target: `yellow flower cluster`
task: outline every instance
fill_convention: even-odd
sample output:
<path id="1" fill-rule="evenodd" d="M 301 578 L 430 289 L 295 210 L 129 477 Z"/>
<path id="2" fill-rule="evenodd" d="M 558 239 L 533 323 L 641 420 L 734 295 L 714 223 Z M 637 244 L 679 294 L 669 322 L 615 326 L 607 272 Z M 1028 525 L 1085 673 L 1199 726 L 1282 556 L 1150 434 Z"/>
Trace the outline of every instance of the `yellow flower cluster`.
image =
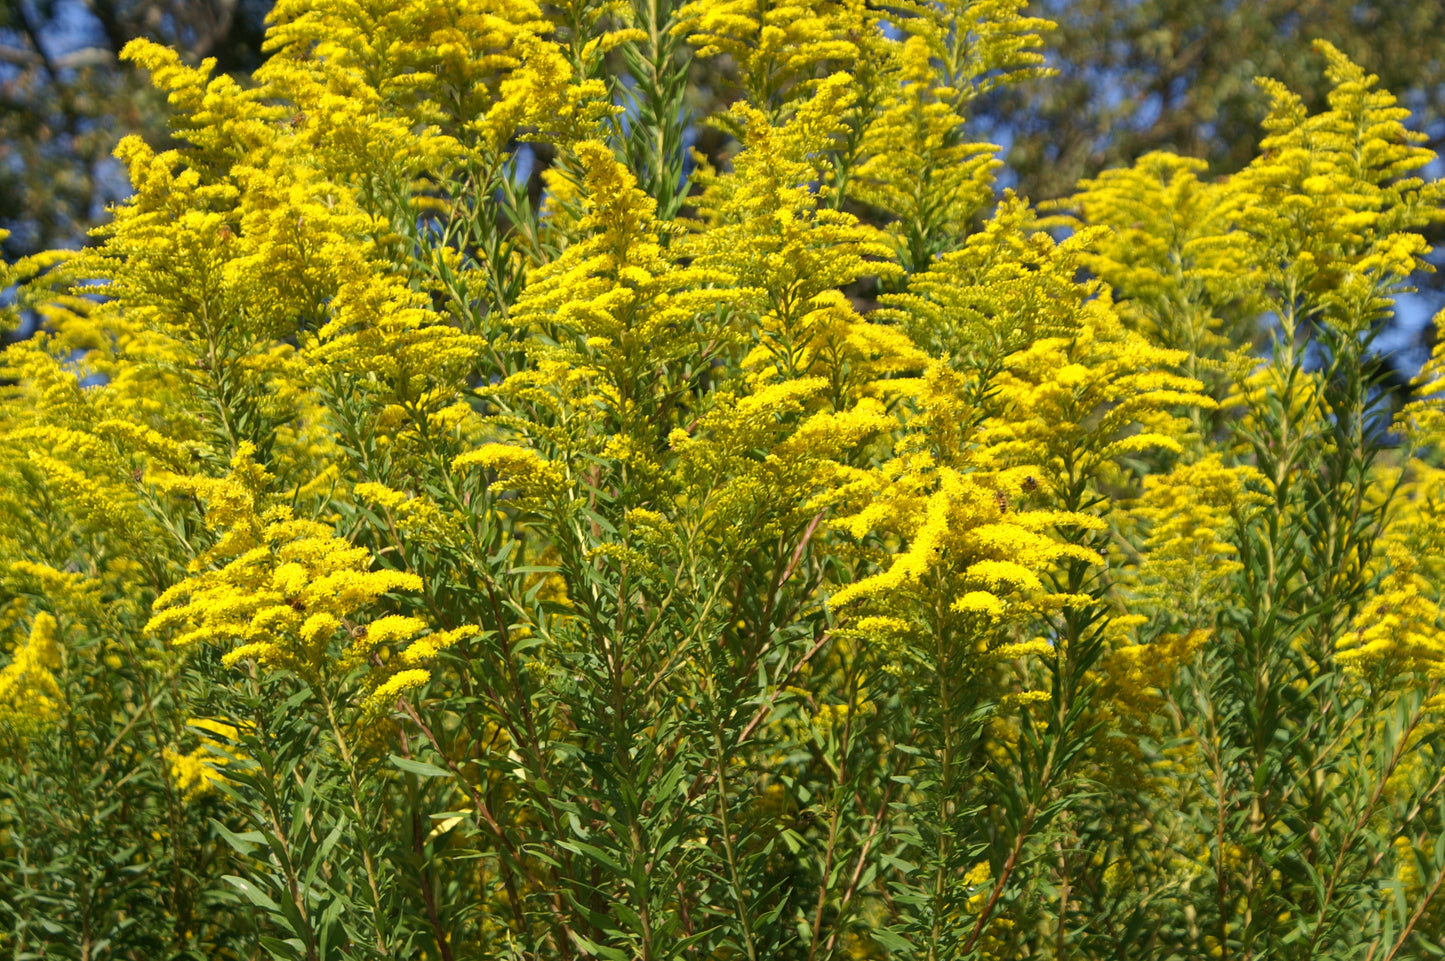
<path id="1" fill-rule="evenodd" d="M 875 20 L 858 0 L 763 0 L 691 0 L 680 9 L 675 29 L 693 43 L 701 57 L 729 56 L 737 65 L 739 81 L 750 102 L 765 109 L 781 109 L 789 100 L 811 92 L 809 83 L 820 69 L 846 70 L 859 55 L 858 42 L 862 33 L 876 29 Z"/>
<path id="2" fill-rule="evenodd" d="M 1213 405 L 1198 381 L 1172 372 L 1186 355 L 1159 347 L 1121 322 L 1105 287 L 1079 278 L 1080 259 L 1101 234 L 1083 229 L 1061 244 L 1042 232 L 1027 205 L 1010 197 L 977 235 L 910 278 L 907 291 L 885 297 L 886 317 L 941 359 L 929 362 L 921 379 L 910 384 L 891 459 L 850 479 L 845 501 L 854 509 L 834 522 L 863 544 L 872 537 L 879 546 L 865 551 L 881 568 L 837 589 L 830 602 L 836 609 L 857 608 L 859 619 L 852 628 L 892 654 L 931 650 L 935 671 L 954 646 L 977 672 L 1008 661 L 1058 655 L 1048 639 L 1021 640 L 1030 623 L 1096 602 L 1079 588 L 1100 564 L 1109 488 L 1129 479 L 1120 467 L 1141 452 L 1181 452 L 1192 423 L 1180 411 Z M 999 690 L 999 705 L 1018 709 L 1047 695 L 1036 690 Z"/>
<path id="3" fill-rule="evenodd" d="M 612 111 L 605 85 L 597 80 L 578 80 L 567 49 L 547 38 L 554 26 L 533 0 L 471 0 L 439 6 L 423 2 L 342 5 L 290 0 L 273 9 L 266 48 L 276 54 L 256 75 L 297 108 L 291 120 L 332 170 L 369 180 L 388 170 L 441 184 L 449 167 L 478 163 L 491 168 L 503 162 L 510 141 L 531 126 L 561 140 L 578 139 Z M 601 54 L 596 43 L 583 56 Z"/>
<path id="4" fill-rule="evenodd" d="M 1383 545 L 1370 570 L 1380 580 L 1340 638 L 1338 659 L 1374 683 L 1426 684 L 1445 675 L 1445 610 L 1441 587 L 1445 569 L 1445 471 L 1413 458 L 1400 479 L 1399 505 L 1383 537 Z M 1437 448 L 1440 442 L 1437 396 L 1408 405 L 1402 424 L 1416 443 Z M 1434 707 L 1439 708 L 1445 700 L 1437 697 Z"/>
<path id="5" fill-rule="evenodd" d="M 336 536 L 330 525 L 295 518 L 288 507 L 263 508 L 262 492 L 268 477 L 252 459 L 253 450 L 244 447 L 233 460 L 231 474 L 223 479 L 173 477 L 165 482 L 169 490 L 190 492 L 206 503 L 208 526 L 222 532 L 218 542 L 197 561 L 192 575 L 164 592 L 154 602 L 155 613 L 145 628 L 150 633 L 169 633 L 174 647 L 211 642 L 231 647 L 222 659 L 227 666 L 249 659 L 266 668 L 285 669 L 312 680 L 360 668 L 366 672 L 367 708 L 382 708 L 402 692 L 422 685 L 431 677 L 426 667 L 441 649 L 477 631 L 471 627 L 427 635 L 427 622 L 413 616 L 388 615 L 366 620 L 361 616 L 387 593 L 421 590 L 422 582 L 414 573 L 371 570 L 371 552 Z"/>
<path id="6" fill-rule="evenodd" d="M 1425 138 L 1403 126 L 1408 113 L 1389 92 L 1376 89 L 1377 80 L 1322 40 L 1315 45 L 1325 55 L 1331 88 L 1327 111 L 1308 116 L 1300 97 L 1276 81 L 1260 81 L 1273 100 L 1260 155 L 1240 176 L 1239 228 L 1250 237 L 1247 255 L 1275 291 L 1277 310 L 1284 325 L 1296 323 L 1294 299 L 1319 290 L 1318 310 L 1353 337 L 1391 309 L 1390 298 L 1422 261 L 1428 245 L 1415 229 L 1442 218 L 1441 202 L 1445 189 L 1438 180 L 1429 184 L 1410 174 L 1428 163 L 1433 154 L 1419 145 Z"/>
<path id="7" fill-rule="evenodd" d="M 953 612 L 1002 618 L 1010 608 L 1009 598 L 1032 610 L 1032 604 L 1058 604 L 1069 599 L 1049 596 L 1039 575 L 1053 563 L 1071 557 L 1095 564 L 1101 559 L 1093 551 L 1058 541 L 1052 533 L 1060 526 L 1098 527 L 1098 520 L 1088 515 L 1018 507 L 1029 499 L 1025 484 L 1031 475 L 1015 472 L 968 471 L 937 462 L 930 453 L 921 451 L 889 462 L 871 480 L 858 482 L 851 494 L 870 505 L 836 523 L 857 537 L 879 529 L 897 533 L 908 545 L 891 558 L 886 570 L 852 583 L 835 593 L 831 602 L 839 608 L 871 596 L 891 597 L 886 606 L 901 618 L 934 606 L 916 592 L 926 589 L 941 574 L 953 588 L 943 600 Z M 927 383 L 947 377 L 940 367 L 932 369 Z"/>
<path id="8" fill-rule="evenodd" d="M 187 801 L 208 793 L 227 780 L 222 769 L 234 759 L 230 751 L 241 733 L 236 726 L 215 720 L 191 718 L 186 726 L 200 733 L 200 745 L 186 754 L 169 747 L 163 750 L 163 756 L 170 766 L 170 774 L 176 788 L 180 790 Z"/>
<path id="9" fill-rule="evenodd" d="M 17 325 L 20 311 L 23 307 L 32 306 L 43 307 L 42 291 L 29 286 L 32 280 L 57 264 L 61 263 L 70 255 L 63 251 L 55 251 L 23 258 L 11 264 L 0 258 L 0 290 L 16 290 L 17 298 L 0 306 L 0 330 L 10 331 Z M 0 229 L 0 244 L 10 236 L 9 230 Z"/>
<path id="10" fill-rule="evenodd" d="M 1151 611 L 1168 618 L 1176 617 L 1189 626 L 1211 623 L 1232 576 L 1242 568 L 1232 538 L 1245 529 L 1269 499 L 1262 493 L 1265 479 L 1249 466 L 1226 467 L 1218 454 L 1210 454 L 1194 463 L 1179 463 L 1170 473 L 1152 475 L 1144 479 L 1144 494 L 1129 512 L 1131 518 L 1144 525 L 1143 562 L 1131 572 L 1136 583 L 1137 613 Z"/>
<path id="11" fill-rule="evenodd" d="M 636 179 L 603 142 L 584 141 L 574 148 L 583 170 L 584 211 L 576 228 L 578 238 L 557 259 L 535 271 L 513 311 L 511 322 L 522 329 L 557 332 L 556 346 L 534 349 L 538 370 L 548 381 L 582 383 L 590 387 L 605 416 L 625 433 L 637 432 L 655 412 L 652 398 L 644 394 L 644 372 L 687 360 L 707 350 L 717 331 L 695 321 L 716 309 L 727 295 L 711 285 L 727 281 L 725 276 L 700 264 L 680 265 L 676 249 L 666 245 L 655 202 L 638 189 Z M 539 381 L 535 374 L 522 374 L 505 391 Z"/>
<path id="12" fill-rule="evenodd" d="M 9 663 L 0 669 L 0 727 L 13 736 L 26 739 L 54 721 L 63 707 L 63 696 L 54 672 L 60 668 L 62 659 L 59 643 L 59 626 L 53 615 L 42 611 L 34 615 L 28 636 L 17 644 L 10 653 Z"/>
<path id="13" fill-rule="evenodd" d="M 1126 715 L 1136 723 L 1147 725 L 1156 714 L 1180 668 L 1190 664 L 1196 654 L 1209 643 L 1213 635 L 1211 631 L 1200 628 L 1181 634 L 1165 634 L 1146 644 L 1126 644 L 1113 651 L 1105 658 L 1101 672 L 1109 698 L 1110 707 Z"/>
<path id="14" fill-rule="evenodd" d="M 957 108 L 958 92 L 940 84 L 929 39 L 915 34 L 896 49 L 898 84 L 886 88 L 892 96 L 863 134 L 861 151 L 865 158 L 849 176 L 855 197 L 897 218 L 891 226 L 903 263 L 914 269 L 926 269 L 933 255 L 965 235 L 967 223 L 993 198 L 993 176 L 1002 165 L 992 144 L 968 142 L 963 136 L 964 119 Z"/>
<path id="15" fill-rule="evenodd" d="M 1054 24 L 1046 19 L 1023 15 L 1028 0 L 900 0 L 895 7 L 905 15 L 897 21 L 902 30 L 925 41 L 929 56 L 940 63 L 942 85 L 953 91 L 959 103 L 1009 84 L 1046 74 L 1042 34 L 1054 29 Z"/>
<path id="16" fill-rule="evenodd" d="M 758 109 L 738 104 L 732 114 L 743 132 L 744 148 L 734 159 L 731 174 L 700 173 L 705 189 L 697 204 L 702 220 L 700 231 L 683 245 L 696 266 L 730 277 L 734 304 L 759 317 L 750 335 L 754 347 L 740 365 L 762 380 L 819 376 L 829 379 L 831 403 L 842 408 L 869 391 L 878 379 L 921 367 L 924 358 L 908 340 L 889 328 L 864 321 L 839 290 L 864 275 L 896 279 L 901 273 L 885 234 L 830 206 L 828 151 L 845 132 L 842 116 L 857 99 L 850 76 L 835 73 L 818 83 L 816 91 L 786 124 L 774 125 Z"/>
<path id="17" fill-rule="evenodd" d="M 1106 171 L 1096 179 L 1083 181 L 1069 203 L 1079 212 L 1082 223 L 1111 228 L 1096 237 L 1079 260 L 1114 290 L 1124 322 L 1164 347 L 1189 352 L 1188 372 L 1197 378 L 1218 367 L 1234 351 L 1243 351 L 1253 338 L 1254 309 L 1247 238 L 1235 222 L 1239 212 L 1238 186 L 1230 180 L 1200 181 L 1205 162 L 1158 152 L 1145 155 L 1130 167 Z"/>
<path id="18" fill-rule="evenodd" d="M 1402 545 L 1388 551 L 1390 570 L 1377 591 L 1366 603 L 1339 644 L 1339 660 L 1377 677 L 1392 678 L 1405 673 L 1418 673 L 1428 678 L 1445 677 L 1445 614 L 1440 607 L 1436 585 L 1422 576 L 1414 553 Z"/>

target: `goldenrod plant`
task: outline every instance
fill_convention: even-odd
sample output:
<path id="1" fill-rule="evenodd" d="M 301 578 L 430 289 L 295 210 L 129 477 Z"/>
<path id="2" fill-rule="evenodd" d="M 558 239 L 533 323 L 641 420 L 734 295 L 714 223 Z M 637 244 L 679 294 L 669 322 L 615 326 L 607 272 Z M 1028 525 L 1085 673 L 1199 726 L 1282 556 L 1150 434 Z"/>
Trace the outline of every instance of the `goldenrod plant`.
<path id="1" fill-rule="evenodd" d="M 1408 405 L 1389 406 L 1376 341 L 1428 250 L 1420 232 L 1442 218 L 1442 190 L 1394 98 L 1328 44 L 1317 47 L 1332 89 L 1320 113 L 1268 79 L 1262 154 L 1237 176 L 1211 179 L 1199 161 L 1154 153 L 1042 210 L 996 186 L 997 150 L 968 136 L 971 105 L 1004 84 L 1045 84 L 1044 23 L 1013 0 L 863 2 L 282 0 L 271 15 L 267 63 L 243 83 L 142 40 L 125 51 L 170 99 L 177 148 L 120 143 L 135 191 L 85 251 L 6 265 L 7 321 L 33 310 L 43 333 L 6 349 L 0 428 L 0 945 L 10 957 L 261 959 L 1116 959 L 1423 959 L 1445 944 L 1445 615 L 1445 347 L 1427 364 Z M 731 144 L 719 160 L 688 151 L 708 125 Z"/>

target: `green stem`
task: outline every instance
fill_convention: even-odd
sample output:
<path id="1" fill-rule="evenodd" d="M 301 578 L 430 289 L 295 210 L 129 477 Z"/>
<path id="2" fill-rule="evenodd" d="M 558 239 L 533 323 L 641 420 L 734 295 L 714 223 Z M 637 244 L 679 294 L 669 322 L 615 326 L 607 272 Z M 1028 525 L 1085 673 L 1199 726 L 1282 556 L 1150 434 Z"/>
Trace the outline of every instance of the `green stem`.
<path id="1" fill-rule="evenodd" d="M 384 957 L 389 955 L 383 924 L 383 909 L 379 884 L 371 850 L 371 835 L 361 804 L 361 790 L 355 762 L 344 733 L 336 717 L 333 702 L 322 680 L 316 687 L 322 701 L 330 727 L 347 773 L 353 810 L 356 820 L 358 838 L 372 899 L 377 952 Z"/>

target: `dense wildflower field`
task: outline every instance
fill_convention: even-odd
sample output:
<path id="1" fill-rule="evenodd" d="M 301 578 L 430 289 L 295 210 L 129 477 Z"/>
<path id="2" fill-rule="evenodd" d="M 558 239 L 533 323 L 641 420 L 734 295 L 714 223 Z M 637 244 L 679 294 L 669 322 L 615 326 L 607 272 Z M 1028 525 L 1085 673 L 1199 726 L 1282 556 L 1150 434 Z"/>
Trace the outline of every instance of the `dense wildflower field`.
<path id="1" fill-rule="evenodd" d="M 267 62 L 244 84 L 142 40 L 125 51 L 170 98 L 177 149 L 120 144 L 135 192 L 86 250 L 0 265 L 7 321 L 34 311 L 44 332 L 4 351 L 0 446 L 0 948 L 12 959 L 927 959 L 1421 959 L 1443 953 L 1445 867 L 1444 354 L 1427 364 L 1408 396 L 1388 389 L 1376 341 L 1428 250 L 1421 232 L 1445 216 L 1405 109 L 1339 52 L 1317 46 L 1331 88 L 1323 110 L 1265 79 L 1262 151 L 1244 171 L 1218 178 L 1193 159 L 1154 152 L 1041 208 L 996 187 L 997 149 L 967 136 L 971 106 L 1008 84 L 1045 84 L 1044 21 L 1022 15 L 1023 0 L 687 0 L 280 0 L 271 17 Z"/>

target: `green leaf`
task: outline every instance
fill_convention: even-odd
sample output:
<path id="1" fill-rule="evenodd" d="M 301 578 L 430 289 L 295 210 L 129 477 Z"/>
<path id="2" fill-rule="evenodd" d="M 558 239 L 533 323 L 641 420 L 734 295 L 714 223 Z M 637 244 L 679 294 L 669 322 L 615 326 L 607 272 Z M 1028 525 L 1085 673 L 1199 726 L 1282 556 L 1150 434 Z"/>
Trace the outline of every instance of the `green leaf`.
<path id="1" fill-rule="evenodd" d="M 450 771 L 429 763 L 401 757 L 392 753 L 388 758 L 393 765 L 403 771 L 425 778 L 433 778 L 440 777 L 449 778 L 453 776 Z"/>
<path id="2" fill-rule="evenodd" d="M 265 843 L 265 837 L 261 832 L 255 831 L 240 833 L 233 832 L 213 817 L 210 822 L 226 842 L 241 855 L 248 856 L 258 847 Z"/>
<path id="3" fill-rule="evenodd" d="M 250 902 L 269 911 L 278 913 L 282 910 L 280 905 L 265 894 L 250 881 L 233 875 L 224 875 L 223 879 L 239 891 Z"/>

